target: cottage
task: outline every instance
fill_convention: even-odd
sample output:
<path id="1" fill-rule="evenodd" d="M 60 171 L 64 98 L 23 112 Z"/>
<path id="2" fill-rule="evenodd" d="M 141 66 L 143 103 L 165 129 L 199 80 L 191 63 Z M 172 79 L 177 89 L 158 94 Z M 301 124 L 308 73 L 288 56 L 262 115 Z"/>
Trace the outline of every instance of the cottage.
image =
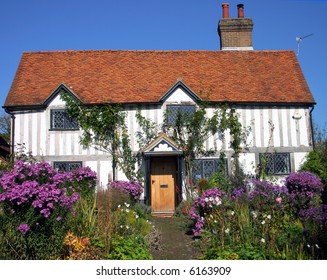
<path id="1" fill-rule="evenodd" d="M 260 162 L 260 155 L 264 153 L 270 154 L 266 171 L 272 175 L 281 176 L 297 170 L 307 154 L 312 148 L 313 142 L 312 137 L 311 114 L 315 103 L 293 51 L 258 51 L 253 49 L 252 38 L 253 20 L 244 16 L 244 5 L 238 5 L 238 18 L 229 18 L 229 4 L 222 4 L 223 16 L 218 25 L 218 33 L 220 37 L 220 50 L 214 51 L 199 50 L 183 51 L 63 51 L 29 52 L 23 53 L 18 69 L 4 105 L 5 111 L 12 115 L 12 145 L 24 143 L 27 149 L 37 158 L 51 162 L 56 169 L 70 170 L 79 166 L 89 166 L 98 173 L 100 185 L 104 186 L 112 179 L 120 180 L 125 179 L 124 173 L 114 165 L 111 156 L 94 148 L 83 149 L 79 142 L 81 131 L 77 124 L 67 116 L 65 103 L 59 94 L 63 89 L 84 104 L 122 104 L 127 113 L 126 121 L 131 139 L 131 147 L 134 152 L 142 152 L 143 158 L 141 163 L 145 181 L 145 200 L 155 212 L 173 212 L 178 202 L 176 188 L 179 196 L 183 194 L 184 166 L 183 151 L 166 135 L 162 133 L 152 142 L 144 147 L 138 145 L 135 136 L 139 128 L 135 117 L 138 110 L 146 117 L 157 123 L 162 123 L 164 113 L 168 109 L 172 112 L 192 112 L 200 101 L 207 100 L 212 106 L 207 108 L 207 115 L 212 116 L 214 105 L 224 103 L 236 109 L 242 127 L 250 127 L 246 142 L 247 148 L 241 152 L 239 159 L 244 172 L 254 174 L 256 167 Z M 222 149 L 226 155 L 227 167 L 231 162 L 231 153 L 230 141 L 233 136 L 226 132 L 223 140 L 216 136 L 209 137 L 204 145 L 208 149 L 213 149 L 218 152 L 214 156 L 198 158 L 194 161 L 194 178 L 207 177 L 217 169 L 219 153 Z"/>

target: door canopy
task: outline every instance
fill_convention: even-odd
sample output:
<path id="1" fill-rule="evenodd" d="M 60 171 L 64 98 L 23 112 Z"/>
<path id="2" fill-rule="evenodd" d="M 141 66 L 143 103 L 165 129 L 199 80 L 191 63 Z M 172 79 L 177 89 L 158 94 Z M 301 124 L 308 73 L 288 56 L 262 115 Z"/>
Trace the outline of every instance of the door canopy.
<path id="1" fill-rule="evenodd" d="M 184 153 L 178 148 L 177 144 L 164 133 L 162 132 L 158 137 L 151 142 L 148 146 L 143 149 L 142 150 L 143 154 L 148 155 L 178 155 Z"/>

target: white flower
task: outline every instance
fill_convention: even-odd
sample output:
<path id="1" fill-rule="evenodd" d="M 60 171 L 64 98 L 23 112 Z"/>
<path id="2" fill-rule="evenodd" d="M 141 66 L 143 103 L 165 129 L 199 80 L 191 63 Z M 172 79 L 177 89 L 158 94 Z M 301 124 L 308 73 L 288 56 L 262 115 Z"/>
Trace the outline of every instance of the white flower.
<path id="1" fill-rule="evenodd" d="M 214 223 L 217 223 L 217 220 L 214 220 Z"/>
<path id="2" fill-rule="evenodd" d="M 265 221 L 262 221 L 261 224 L 264 225 L 265 223 Z"/>
<path id="3" fill-rule="evenodd" d="M 231 213 L 232 217 L 235 213 L 233 210 Z"/>
<path id="4" fill-rule="evenodd" d="M 130 226 L 126 225 L 126 229 L 129 229 L 129 227 Z"/>
<path id="5" fill-rule="evenodd" d="M 211 197 L 210 196 L 209 201 L 213 201 L 213 198 Z"/>
<path id="6" fill-rule="evenodd" d="M 140 217 L 137 215 L 135 215 L 135 218 L 138 219 Z"/>
<path id="7" fill-rule="evenodd" d="M 204 199 L 206 203 L 207 201 L 208 203 L 209 199 L 207 197 Z"/>
<path id="8" fill-rule="evenodd" d="M 120 225 L 120 228 L 123 228 L 123 225 Z"/>
<path id="9" fill-rule="evenodd" d="M 318 250 L 319 249 L 321 248 L 317 245 L 319 244 L 315 244 L 315 246 Z"/>
<path id="10" fill-rule="evenodd" d="M 267 215 L 267 219 L 271 219 L 271 215 Z"/>
<path id="11" fill-rule="evenodd" d="M 257 218 L 257 214 L 253 211 L 251 213 L 253 217 L 253 218 Z"/>
<path id="12" fill-rule="evenodd" d="M 310 248 L 311 247 L 310 244 L 307 244 L 307 247 Z"/>
<path id="13" fill-rule="evenodd" d="M 210 213 L 210 218 L 213 219 L 212 213 L 211 215 Z"/>
<path id="14" fill-rule="evenodd" d="M 225 231 L 226 234 L 229 234 L 230 230 L 228 227 Z"/>
<path id="15" fill-rule="evenodd" d="M 117 208 L 121 208 L 121 205 L 118 205 Z"/>
<path id="16" fill-rule="evenodd" d="M 131 205 L 129 204 L 125 202 L 126 203 L 124 203 L 127 208 Z"/>
<path id="17" fill-rule="evenodd" d="M 262 237 L 260 241 L 263 243 L 265 243 L 265 239 L 263 238 Z"/>
<path id="18" fill-rule="evenodd" d="M 214 204 L 219 205 L 222 203 L 222 200 L 218 197 L 215 198 L 216 203 Z"/>
<path id="19" fill-rule="evenodd" d="M 128 209 L 124 210 L 128 213 L 130 210 Z"/>

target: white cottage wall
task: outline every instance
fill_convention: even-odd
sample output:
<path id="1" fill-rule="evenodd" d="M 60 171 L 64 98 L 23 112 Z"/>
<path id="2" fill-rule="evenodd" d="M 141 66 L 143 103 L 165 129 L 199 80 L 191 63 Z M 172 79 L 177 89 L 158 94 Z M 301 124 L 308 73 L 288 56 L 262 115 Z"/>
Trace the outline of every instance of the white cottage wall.
<path id="1" fill-rule="evenodd" d="M 272 152 L 287 152 L 292 154 L 291 158 L 293 171 L 299 168 L 308 152 L 312 149 L 310 119 L 309 109 L 304 107 L 278 106 L 241 105 L 236 107 L 239 119 L 243 127 L 248 129 L 248 134 L 244 151 L 240 156 L 241 163 L 247 173 L 255 173 L 255 168 L 259 163 L 259 153 Z M 65 103 L 58 94 L 51 102 L 45 110 L 33 111 L 23 111 L 15 113 L 15 145 L 25 143 L 26 152 L 31 152 L 36 158 L 51 162 L 58 161 L 82 161 L 84 166 L 89 166 L 98 173 L 99 185 L 106 186 L 113 175 L 111 159 L 109 155 L 93 148 L 83 149 L 79 142 L 81 131 L 50 131 L 50 115 L 51 109 L 65 108 Z M 182 88 L 178 88 L 167 98 L 163 104 L 144 105 L 126 105 L 127 116 L 126 120 L 131 139 L 132 149 L 137 153 L 142 147 L 138 146 L 136 134 L 140 129 L 136 119 L 136 113 L 139 109 L 142 115 L 158 124 L 162 124 L 166 104 L 194 103 L 195 102 Z M 206 149 L 213 149 L 217 151 L 217 155 L 222 149 L 229 156 L 231 155 L 230 142 L 232 138 L 228 130 L 221 141 L 217 135 L 209 137 L 205 144 Z M 118 180 L 125 180 L 126 176 L 117 167 L 116 174 Z M 207 108 L 207 117 L 213 116 L 214 108 Z"/>

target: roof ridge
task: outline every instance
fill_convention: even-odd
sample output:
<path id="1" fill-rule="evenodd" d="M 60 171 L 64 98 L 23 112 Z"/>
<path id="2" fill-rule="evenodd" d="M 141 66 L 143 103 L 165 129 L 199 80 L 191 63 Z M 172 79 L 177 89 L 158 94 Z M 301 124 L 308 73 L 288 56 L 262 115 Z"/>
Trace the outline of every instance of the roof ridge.
<path id="1" fill-rule="evenodd" d="M 100 52 L 98 53 L 111 52 L 118 52 L 143 53 L 147 53 L 151 52 L 156 53 L 167 53 L 188 52 L 217 53 L 264 53 L 285 52 L 295 52 L 292 50 L 140 50 L 114 49 L 101 49 L 97 50 L 52 50 L 30 51 L 25 51 L 22 53 L 27 54 L 39 54 L 60 53 L 93 53 Z"/>

